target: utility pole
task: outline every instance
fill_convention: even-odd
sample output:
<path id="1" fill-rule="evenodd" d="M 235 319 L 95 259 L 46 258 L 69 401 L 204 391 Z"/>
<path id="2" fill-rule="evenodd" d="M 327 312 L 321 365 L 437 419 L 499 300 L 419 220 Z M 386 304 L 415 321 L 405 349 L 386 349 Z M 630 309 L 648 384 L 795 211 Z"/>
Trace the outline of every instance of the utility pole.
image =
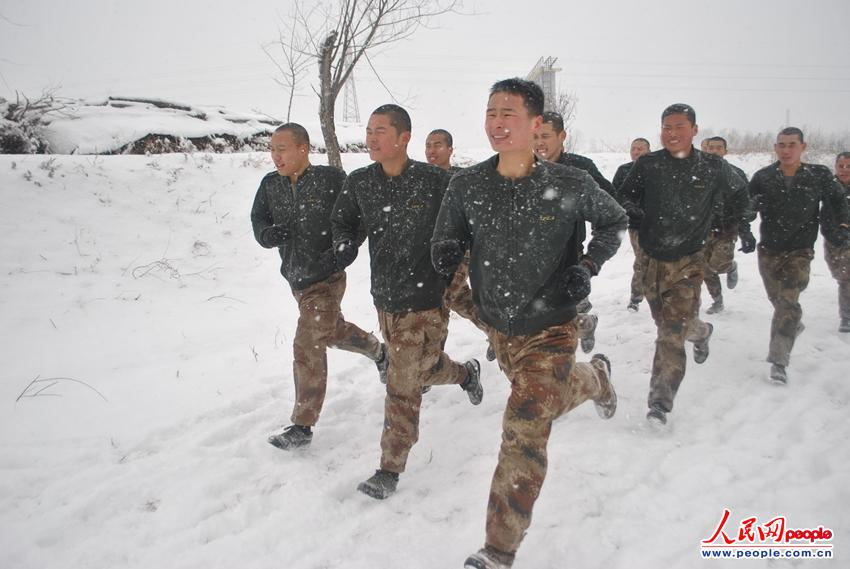
<path id="1" fill-rule="evenodd" d="M 354 77 L 354 72 L 352 71 L 345 83 L 343 89 L 343 101 L 344 105 L 343 112 L 343 121 L 351 123 L 360 123 L 359 107 L 357 99 L 356 88 Z M 346 61 L 346 66 L 350 64 Z"/>
<path id="2" fill-rule="evenodd" d="M 549 111 L 554 110 L 557 96 L 556 74 L 562 69 L 554 67 L 558 58 L 549 56 L 550 57 L 541 57 L 526 77 L 526 80 L 531 81 L 540 86 L 544 94 L 544 110 Z"/>

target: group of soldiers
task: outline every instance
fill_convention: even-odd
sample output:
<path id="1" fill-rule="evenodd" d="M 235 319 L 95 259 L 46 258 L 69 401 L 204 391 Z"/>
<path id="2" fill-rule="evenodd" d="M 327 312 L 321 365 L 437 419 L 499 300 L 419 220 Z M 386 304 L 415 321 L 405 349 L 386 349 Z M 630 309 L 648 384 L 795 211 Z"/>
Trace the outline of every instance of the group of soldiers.
<path id="1" fill-rule="evenodd" d="M 392 496 L 417 438 L 422 394 L 435 385 L 458 385 L 474 406 L 482 401 L 481 367 L 475 358 L 459 364 L 444 352 L 450 309 L 471 321 L 488 336 L 487 359 L 494 359 L 512 384 L 503 419 L 502 442 L 487 505 L 485 546 L 465 560 L 466 569 L 510 568 L 527 529 L 546 474 L 548 441 L 553 421 L 589 399 L 604 420 L 614 416 L 617 405 L 609 357 L 595 353 L 588 362 L 576 362 L 576 347 L 592 352 L 598 318 L 589 312 L 591 281 L 616 252 L 627 227 L 636 257 L 628 309 L 636 312 L 645 298 L 658 329 L 648 402 L 648 421 L 664 426 L 686 369 L 685 340 L 692 342 L 695 362 L 707 359 L 713 327 L 699 318 L 700 292 L 704 279 L 714 301 L 709 311 L 723 310 L 719 274 L 732 289 L 737 279 L 733 255 L 737 238 L 746 254 L 758 248 L 759 266 L 774 313 L 768 359 L 773 380 L 786 383 L 790 350 L 802 328 L 799 295 L 806 285 L 819 225 L 826 239 L 827 260 L 840 286 L 841 331 L 850 331 L 850 233 L 848 229 L 850 154 L 839 155 L 836 165 L 840 184 L 826 167 L 800 162 L 805 145 L 800 129 L 785 128 L 776 139 L 777 162 L 757 172 L 750 182 L 723 159 L 725 140 L 710 138 L 707 153 L 692 147 L 698 131 L 694 109 L 685 104 L 670 105 L 661 115 L 661 150 L 651 152 L 647 139 L 634 140 L 630 162 L 618 168 L 612 185 L 586 157 L 564 152 L 565 130 L 561 116 L 543 110 L 543 91 L 533 83 L 517 78 L 499 81 L 490 88 L 484 130 L 496 155 L 464 170 L 451 166 L 452 138 L 446 130 L 433 130 L 426 139 L 427 164 L 408 157 L 412 120 L 403 108 L 390 104 L 377 108 L 369 117 L 365 140 L 373 163 L 346 175 L 338 169 L 310 164 L 308 131 L 294 122 L 281 125 L 272 135 L 271 154 L 277 170 L 263 177 L 250 214 L 256 238 L 263 247 L 280 249 L 281 270 L 299 306 L 299 316 L 293 348 L 295 400 L 290 426 L 268 440 L 279 449 L 292 450 L 310 445 L 327 387 L 327 346 L 355 352 L 373 360 L 386 390 L 379 469 L 357 489 L 376 500 Z M 345 271 L 368 238 L 372 292 L 383 342 L 344 319 L 339 307 L 347 284 Z M 748 225 L 761 214 L 761 241 L 757 245 Z M 585 224 L 591 224 L 591 239 L 585 244 Z"/>

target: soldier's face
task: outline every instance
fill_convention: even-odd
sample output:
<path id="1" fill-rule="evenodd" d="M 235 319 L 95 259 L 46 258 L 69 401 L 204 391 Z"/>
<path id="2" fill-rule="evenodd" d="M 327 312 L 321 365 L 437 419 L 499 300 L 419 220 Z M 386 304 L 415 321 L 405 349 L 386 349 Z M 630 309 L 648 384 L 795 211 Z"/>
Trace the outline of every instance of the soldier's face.
<path id="1" fill-rule="evenodd" d="M 632 161 L 636 160 L 639 157 L 649 153 L 650 149 L 648 144 L 643 141 L 635 141 L 631 143 L 630 152 L 630 157 Z"/>
<path id="2" fill-rule="evenodd" d="M 538 131 L 534 136 L 535 148 L 535 152 L 541 159 L 553 161 L 557 160 L 563 150 L 563 146 L 566 136 L 566 132 L 564 131 L 557 133 L 551 123 L 543 123 Z"/>
<path id="3" fill-rule="evenodd" d="M 433 134 L 426 137 L 425 152 L 426 158 L 429 163 L 447 170 L 450 166 L 450 159 L 453 151 L 452 147 L 448 146 L 445 135 L 439 134 Z"/>
<path id="4" fill-rule="evenodd" d="M 299 144 L 291 132 L 285 130 L 274 133 L 271 139 L 270 146 L 270 150 L 273 161 L 279 174 L 283 176 L 291 176 L 296 173 L 300 172 L 307 166 L 309 157 L 309 146 L 306 144 Z"/>
<path id="5" fill-rule="evenodd" d="M 836 169 L 836 175 L 841 182 L 845 185 L 850 185 L 850 158 L 839 158 L 836 162 L 835 171 Z"/>
<path id="6" fill-rule="evenodd" d="M 722 142 L 718 141 L 709 141 L 708 146 L 707 152 L 722 157 L 726 155 L 727 151 L 726 147 Z"/>
<path id="7" fill-rule="evenodd" d="M 691 123 L 685 114 L 676 113 L 664 117 L 662 121 L 661 140 L 663 147 L 674 156 L 678 158 L 684 158 L 688 156 L 692 147 L 692 142 L 698 131 L 697 125 Z"/>
<path id="8" fill-rule="evenodd" d="M 534 135 L 539 129 L 542 121 L 542 116 L 532 116 L 526 107 L 521 96 L 504 92 L 497 92 L 489 97 L 485 121 L 485 130 L 493 150 L 500 153 L 507 152 L 532 152 Z"/>
<path id="9" fill-rule="evenodd" d="M 385 114 L 372 114 L 369 119 L 366 131 L 366 142 L 371 160 L 381 163 L 392 161 L 400 158 L 406 154 L 411 132 L 403 132 L 399 133 L 396 127 L 392 125 L 390 116 Z"/>
<path id="10" fill-rule="evenodd" d="M 800 137 L 795 134 L 788 135 L 780 134 L 777 138 L 774 148 L 780 163 L 784 165 L 792 166 L 800 163 L 802 155 L 806 148 L 806 144 L 800 141 Z"/>

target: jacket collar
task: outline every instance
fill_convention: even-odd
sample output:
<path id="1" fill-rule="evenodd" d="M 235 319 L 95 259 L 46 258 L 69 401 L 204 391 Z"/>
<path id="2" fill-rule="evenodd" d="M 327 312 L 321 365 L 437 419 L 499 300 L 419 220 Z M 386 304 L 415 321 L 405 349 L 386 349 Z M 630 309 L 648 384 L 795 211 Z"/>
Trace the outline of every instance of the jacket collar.
<path id="1" fill-rule="evenodd" d="M 549 168 L 552 163 L 539 159 L 537 155 L 533 155 L 534 165 L 530 175 L 516 180 L 513 182 L 518 183 L 522 181 L 531 179 L 532 180 L 540 178 Z M 499 154 L 495 154 L 486 160 L 485 163 L 492 176 L 502 179 L 509 179 L 498 173 Z"/>

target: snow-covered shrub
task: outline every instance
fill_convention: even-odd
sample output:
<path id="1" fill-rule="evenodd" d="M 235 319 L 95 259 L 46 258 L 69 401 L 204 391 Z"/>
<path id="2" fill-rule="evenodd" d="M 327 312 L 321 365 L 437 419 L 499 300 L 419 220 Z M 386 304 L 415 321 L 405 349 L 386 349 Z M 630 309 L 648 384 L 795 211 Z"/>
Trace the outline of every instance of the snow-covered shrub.
<path id="1" fill-rule="evenodd" d="M 58 106 L 52 92 L 46 92 L 39 98 L 33 101 L 21 94 L 16 94 L 15 102 L 0 98 L 0 154 L 42 154 L 49 152 L 49 145 L 45 136 L 44 128 L 46 124 L 45 115 L 48 111 L 57 110 Z"/>

